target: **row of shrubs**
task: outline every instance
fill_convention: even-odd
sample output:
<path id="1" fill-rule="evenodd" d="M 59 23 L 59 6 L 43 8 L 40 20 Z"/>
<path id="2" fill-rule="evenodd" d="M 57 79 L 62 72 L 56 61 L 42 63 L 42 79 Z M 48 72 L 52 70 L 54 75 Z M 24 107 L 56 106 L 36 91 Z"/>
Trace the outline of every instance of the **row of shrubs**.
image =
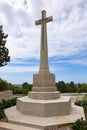
<path id="1" fill-rule="evenodd" d="M 83 120 L 83 118 L 79 119 L 72 125 L 72 129 L 75 130 L 87 130 L 87 100 L 77 100 L 75 103 L 75 105 L 80 106 L 82 106 L 84 110 L 86 121 Z"/>
<path id="2" fill-rule="evenodd" d="M 82 107 L 87 106 L 87 100 L 77 100 L 75 103 L 75 105 L 80 106 L 84 106 Z"/>
<path id="3" fill-rule="evenodd" d="M 16 103 L 17 98 L 12 98 L 14 99 L 2 100 L 2 102 L 0 104 L 0 120 L 4 118 L 5 117 L 4 110 L 5 109 L 13 106 L 17 104 Z"/>
<path id="4" fill-rule="evenodd" d="M 82 106 L 84 109 L 84 111 L 86 119 L 87 121 L 87 100 L 81 100 L 83 101 L 80 100 L 78 101 L 77 102 L 76 100 L 75 105 Z"/>
<path id="5" fill-rule="evenodd" d="M 74 130 L 87 130 L 87 122 L 83 120 L 83 118 L 82 118 L 80 119 L 79 119 L 73 124 L 71 128 Z"/>

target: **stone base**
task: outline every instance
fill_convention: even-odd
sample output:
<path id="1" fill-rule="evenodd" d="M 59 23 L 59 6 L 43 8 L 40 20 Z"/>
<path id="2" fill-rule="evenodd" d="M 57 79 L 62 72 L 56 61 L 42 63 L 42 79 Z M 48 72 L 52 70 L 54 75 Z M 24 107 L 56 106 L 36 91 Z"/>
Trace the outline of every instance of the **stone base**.
<path id="1" fill-rule="evenodd" d="M 37 128 L 37 129 L 36 128 L 28 127 L 21 125 L 13 124 L 4 122 L 0 122 L 0 130 L 1 130 L 42 130 Z"/>
<path id="2" fill-rule="evenodd" d="M 33 77 L 33 86 L 32 91 L 41 92 L 51 92 L 56 91 L 55 80 L 55 75 L 47 72 L 46 73 L 42 73 L 34 74 Z"/>
<path id="3" fill-rule="evenodd" d="M 68 124 L 69 125 L 73 124 L 76 120 L 81 118 L 82 116 L 85 121 L 85 118 L 83 108 L 72 104 L 71 110 L 69 115 L 62 116 L 46 117 L 40 117 L 25 115 L 20 112 L 16 109 L 16 106 L 14 107 L 9 108 L 5 110 L 5 113 L 7 117 L 8 121 L 9 122 L 13 124 L 15 124 L 23 126 L 32 127 L 32 130 L 33 130 L 34 127 L 35 129 L 35 130 L 39 129 L 44 130 L 63 130 L 65 129 L 61 129 Z M 65 130 L 71 130 L 69 128 Z M 21 129 L 16 129 L 19 130 Z M 53 111 L 55 111 L 54 109 Z M 29 130 L 31 130 L 30 128 Z"/>
<path id="4" fill-rule="evenodd" d="M 45 100 L 49 100 L 56 99 L 60 98 L 60 92 L 57 91 L 53 92 L 39 92 L 31 91 L 30 93 L 29 91 L 28 97 L 32 99 Z"/>
<path id="5" fill-rule="evenodd" d="M 27 95 L 26 97 L 18 98 L 17 101 L 17 107 L 16 105 L 17 110 L 21 112 L 23 114 L 32 116 L 45 117 L 59 116 L 66 115 L 70 114 L 71 106 L 71 98 L 68 96 L 62 96 L 58 99 L 52 100 L 37 100 L 29 98 L 28 97 Z"/>
<path id="6" fill-rule="evenodd" d="M 64 127 L 64 125 L 57 128 L 53 128 L 49 129 L 50 128 L 44 129 L 40 129 L 36 128 L 28 127 L 21 125 L 17 125 L 9 123 L 1 122 L 0 123 L 0 130 L 72 130 L 71 127 L 71 125 L 66 125 L 68 126 L 65 125 Z"/>

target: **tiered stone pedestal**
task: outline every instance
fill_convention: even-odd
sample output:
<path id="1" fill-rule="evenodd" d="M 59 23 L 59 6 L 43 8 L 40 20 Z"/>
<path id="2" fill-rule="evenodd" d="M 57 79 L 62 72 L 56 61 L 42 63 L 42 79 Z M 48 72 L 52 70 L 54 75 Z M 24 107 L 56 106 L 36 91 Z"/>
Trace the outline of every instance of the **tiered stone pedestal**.
<path id="1" fill-rule="evenodd" d="M 35 74 L 33 77 L 34 84 L 33 87 L 33 91 L 28 94 L 28 97 L 19 98 L 17 101 L 17 107 L 16 107 L 18 111 L 19 111 L 23 114 L 33 116 L 41 117 L 45 117 L 60 116 L 69 114 L 71 109 L 71 102 L 70 97 L 60 97 L 60 92 L 56 91 L 55 80 L 55 75 L 53 74 L 48 73 L 50 72 L 47 72 L 43 73 Z M 50 87 L 47 87 L 48 86 Z"/>
<path id="2" fill-rule="evenodd" d="M 16 106 L 14 107 L 9 108 L 5 110 L 6 116 L 7 114 L 8 122 L 14 124 L 21 126 L 22 129 L 22 126 L 25 126 L 29 128 L 29 130 L 34 130 L 32 129 L 39 130 L 37 129 L 44 130 L 72 130 L 68 127 L 71 125 L 78 119 L 80 119 L 82 116 L 85 121 L 85 118 L 83 108 L 72 104 L 71 106 L 71 110 L 69 114 L 68 115 L 60 116 L 44 117 L 32 116 L 26 115 L 22 113 L 16 109 Z M 17 130 L 22 130 L 20 129 L 14 129 Z M 54 109 L 53 111 L 55 111 Z M 67 125 L 67 129 L 66 127 Z"/>
<path id="3" fill-rule="evenodd" d="M 77 119 L 83 117 L 85 120 L 83 108 L 71 104 L 71 98 L 68 96 L 62 96 L 61 97 L 60 92 L 56 91 L 55 82 L 55 75 L 48 72 L 43 73 L 35 74 L 33 78 L 34 83 L 33 90 L 34 91 L 29 92 L 28 96 L 27 96 L 20 98 L 17 99 L 17 103 L 15 107 L 12 107 L 5 110 L 5 113 L 7 117 L 9 123 L 28 127 L 30 130 L 32 127 L 32 130 L 35 128 L 37 130 L 39 129 L 44 130 L 63 130 L 62 128 L 68 124 L 69 125 L 70 125 L 76 121 Z M 65 130 L 69 130 L 71 129 L 67 129 Z"/>
<path id="4" fill-rule="evenodd" d="M 27 97 L 22 97 L 24 98 L 18 98 L 17 103 L 17 107 L 16 105 L 17 110 L 21 112 L 22 114 L 27 115 L 41 117 L 46 117 L 59 116 L 66 115 L 70 114 L 71 108 L 71 102 L 70 97 L 62 97 L 58 99 L 52 100 L 39 100 L 31 99 Z"/>
<path id="5" fill-rule="evenodd" d="M 59 99 L 60 97 L 60 92 L 59 91 L 51 92 L 39 92 L 31 91 L 30 93 L 29 91 L 28 97 L 32 99 L 41 100 L 46 100 Z"/>

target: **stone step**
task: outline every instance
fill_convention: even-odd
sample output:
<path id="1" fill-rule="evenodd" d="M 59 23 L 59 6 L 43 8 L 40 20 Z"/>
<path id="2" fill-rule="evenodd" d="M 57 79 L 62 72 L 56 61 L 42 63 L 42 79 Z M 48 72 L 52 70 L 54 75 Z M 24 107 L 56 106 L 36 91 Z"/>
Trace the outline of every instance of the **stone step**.
<path id="1" fill-rule="evenodd" d="M 19 125 L 12 124 L 10 123 L 0 122 L 0 130 L 40 130 L 42 129 L 28 127 Z"/>
<path id="2" fill-rule="evenodd" d="M 33 130 L 35 127 L 35 130 L 38 130 L 36 129 L 41 130 L 65 130 L 62 128 L 60 129 L 60 127 L 65 126 L 71 124 L 73 124 L 76 120 L 81 118 L 82 116 L 85 121 L 84 111 L 82 107 L 77 106 L 73 104 L 72 103 L 71 110 L 71 111 L 69 115 L 62 116 L 46 117 L 41 117 L 33 116 L 25 115 L 18 111 L 15 106 L 7 109 L 6 108 L 5 113 L 7 117 L 9 123 L 11 123 L 23 126 L 28 126 L 26 127 L 30 128 L 32 127 L 33 128 L 28 130 Z M 40 100 L 39 102 L 41 102 Z"/>
<path id="3" fill-rule="evenodd" d="M 49 117 L 60 116 L 69 115 L 71 110 L 71 98 L 68 96 L 61 96 L 60 98 L 51 100 L 39 100 L 28 98 L 28 96 L 24 96 L 26 97 L 18 98 L 17 101 L 16 107 L 18 111 L 25 115 L 40 117 Z M 53 94 L 55 94 L 54 92 Z M 43 97 L 43 94 L 42 95 Z"/>

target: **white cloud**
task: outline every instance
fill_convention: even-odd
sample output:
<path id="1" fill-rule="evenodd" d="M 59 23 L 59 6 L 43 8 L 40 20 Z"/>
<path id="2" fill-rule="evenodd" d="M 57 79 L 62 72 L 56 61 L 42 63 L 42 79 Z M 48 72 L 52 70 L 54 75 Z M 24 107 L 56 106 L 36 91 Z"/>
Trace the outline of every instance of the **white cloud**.
<path id="1" fill-rule="evenodd" d="M 59 60 L 58 63 L 66 63 L 73 64 L 77 64 L 87 66 L 87 59 L 81 59 L 77 58 L 79 59 L 75 59 L 65 60 Z"/>
<path id="2" fill-rule="evenodd" d="M 22 66 L 24 67 L 12 66 L 4 66 L 6 67 L 1 67 L 0 70 L 1 73 L 17 73 L 21 72 L 19 73 L 28 72 L 37 72 L 38 70 L 38 66 L 31 66 L 33 67 L 29 66 L 31 67 L 27 66 L 29 67 L 24 66 L 26 67 Z"/>
<path id="3" fill-rule="evenodd" d="M 32 66 L 34 65 L 31 66 L 27 65 L 29 66 L 24 65 L 26 66 L 5 66 L 0 68 L 0 73 L 22 73 L 26 72 L 24 73 L 29 72 L 36 72 L 36 74 L 39 70 L 39 66 L 34 66 L 36 65 Z M 55 66 L 51 66 L 50 69 L 52 71 L 60 71 L 65 70 L 65 68 L 61 68 L 57 69 Z M 20 64 L 18 61 L 17 64 Z"/>
<path id="4" fill-rule="evenodd" d="M 79 59 L 75 60 L 71 60 L 71 63 L 83 65 L 87 66 L 87 59 Z"/>
<path id="5" fill-rule="evenodd" d="M 39 0 L 29 0 L 31 1 L 26 0 L 26 5 L 24 0 L 17 1 L 13 0 L 7 0 L 5 1 L 1 0 L 0 3 L 0 18 L 1 16 L 0 24 L 3 24 L 6 33 L 10 34 L 9 35 L 7 43 L 7 47 L 9 48 L 11 58 L 13 59 L 20 58 L 39 58 L 40 52 L 39 47 L 40 49 L 40 27 L 35 27 L 34 22 L 41 17 L 41 12 L 39 12 L 43 9 L 47 9 L 47 16 L 53 15 L 54 20 L 53 22 L 48 24 L 48 39 L 49 51 L 49 55 L 50 57 L 57 56 L 68 56 L 78 54 L 86 50 L 87 42 L 87 24 L 86 26 L 87 20 L 87 10 L 86 5 L 87 7 L 87 1 L 85 0 L 72 0 L 74 1 L 66 0 L 45 0 L 47 1 L 42 0 L 38 1 Z"/>

